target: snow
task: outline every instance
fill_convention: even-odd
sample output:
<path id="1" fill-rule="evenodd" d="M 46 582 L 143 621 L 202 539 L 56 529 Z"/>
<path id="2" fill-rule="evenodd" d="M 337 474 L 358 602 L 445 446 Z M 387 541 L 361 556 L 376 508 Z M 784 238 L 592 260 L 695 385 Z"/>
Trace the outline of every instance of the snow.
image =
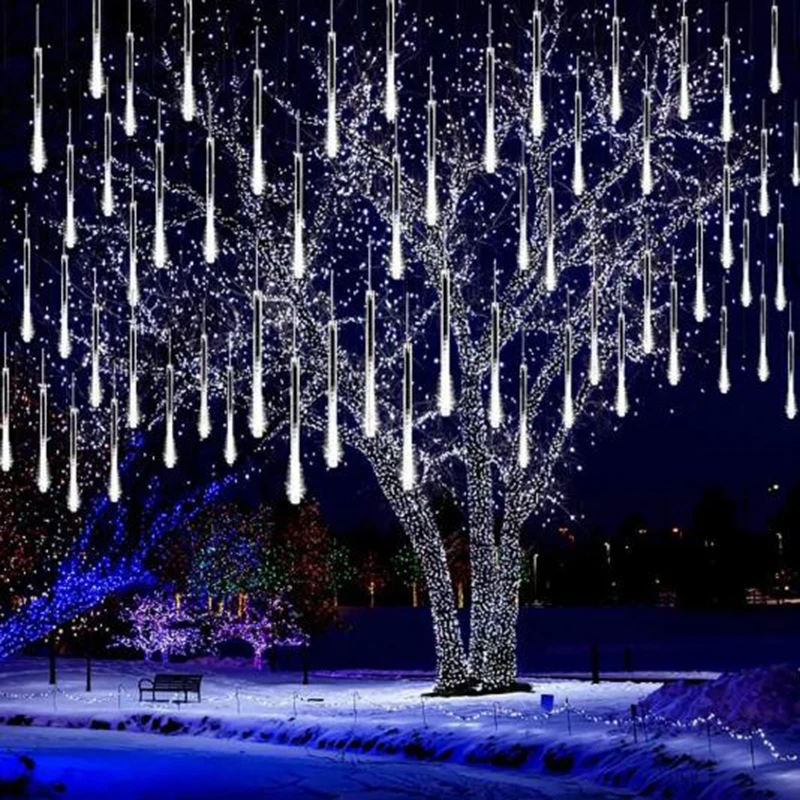
<path id="1" fill-rule="evenodd" d="M 169 739 L 133 733 L 36 729 L 14 730 L 12 740 L 7 729 L 0 729 L 0 746 L 22 747 L 31 755 L 35 765 L 28 797 L 58 797 L 58 786 L 66 787 L 66 796 L 123 800 L 147 798 L 190 798 L 194 800 L 218 800 L 222 797 L 270 797 L 291 800 L 316 796 L 328 798 L 379 798 L 393 800 L 412 797 L 437 799 L 441 798 L 514 800 L 522 796 L 536 800 L 598 800 L 631 796 L 627 793 L 587 786 L 578 781 L 529 776 L 450 765 L 393 761 L 371 757 L 357 757 L 313 753 L 301 749 L 227 740 Z"/>
<path id="2" fill-rule="evenodd" d="M 747 731 L 754 727 L 785 731 L 800 725 L 800 671 L 795 667 L 782 665 L 725 674 L 712 681 L 699 683 L 683 680 L 664 685 L 647 698 L 643 704 L 651 714 L 663 716 L 687 724 L 695 719 L 713 714 L 720 721 L 741 731 Z"/>
<path id="3" fill-rule="evenodd" d="M 164 670 L 161 666 L 130 662 L 99 662 L 94 665 L 94 692 L 83 692 L 83 661 L 59 661 L 59 690 L 47 687 L 47 662 L 42 659 L 16 659 L 0 663 L 0 726 L 4 736 L 44 727 L 54 736 L 77 734 L 77 728 L 94 728 L 97 737 L 120 731 L 156 742 L 193 741 L 212 751 L 226 741 L 230 747 L 288 745 L 286 751 L 371 760 L 384 764 L 425 762 L 460 769 L 491 769 L 493 775 L 558 776 L 559 780 L 589 780 L 599 785 L 679 798 L 746 798 L 800 795 L 800 772 L 794 763 L 775 759 L 759 738 L 752 743 L 756 769 L 752 769 L 750 742 L 715 732 L 709 741 L 704 731 L 638 722 L 635 732 L 629 712 L 662 684 L 620 680 L 598 684 L 566 679 L 533 679 L 535 692 L 479 698 L 425 698 L 432 685 L 426 679 L 312 674 L 312 685 L 301 687 L 295 674 L 257 672 L 230 661 L 170 665 L 169 670 L 204 673 L 202 704 L 139 703 L 135 685 L 140 677 Z M 781 753 L 800 753 L 800 739 L 790 730 L 769 741 Z M 553 695 L 555 711 L 551 716 L 541 712 L 543 694 Z"/>

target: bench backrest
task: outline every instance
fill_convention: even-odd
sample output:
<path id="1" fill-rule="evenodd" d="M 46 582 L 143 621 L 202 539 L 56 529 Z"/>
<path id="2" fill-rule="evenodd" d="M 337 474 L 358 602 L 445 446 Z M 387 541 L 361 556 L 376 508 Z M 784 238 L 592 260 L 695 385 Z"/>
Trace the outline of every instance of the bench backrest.
<path id="1" fill-rule="evenodd" d="M 186 689 L 195 690 L 199 690 L 203 675 L 165 674 L 157 674 L 154 679 L 154 689 L 173 690 L 182 690 Z"/>

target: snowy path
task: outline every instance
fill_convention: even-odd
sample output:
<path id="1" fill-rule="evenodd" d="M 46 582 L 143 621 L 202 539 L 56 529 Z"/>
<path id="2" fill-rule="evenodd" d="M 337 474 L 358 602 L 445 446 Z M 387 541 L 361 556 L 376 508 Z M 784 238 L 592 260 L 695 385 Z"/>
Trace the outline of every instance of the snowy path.
<path id="1" fill-rule="evenodd" d="M 531 800 L 600 800 L 633 796 L 582 784 L 578 781 L 438 764 L 403 762 L 377 758 L 326 755 L 293 748 L 220 740 L 178 738 L 168 739 L 147 734 L 73 730 L 0 728 L 0 748 L 27 753 L 36 763 L 34 774 L 40 788 L 28 797 L 98 798 L 120 800 L 214 800 L 261 796 L 285 800 L 304 798 L 381 798 L 387 800 L 415 798 L 516 800 L 522 796 Z M 63 783 L 67 790 L 57 794 L 48 788 L 54 783 Z"/>

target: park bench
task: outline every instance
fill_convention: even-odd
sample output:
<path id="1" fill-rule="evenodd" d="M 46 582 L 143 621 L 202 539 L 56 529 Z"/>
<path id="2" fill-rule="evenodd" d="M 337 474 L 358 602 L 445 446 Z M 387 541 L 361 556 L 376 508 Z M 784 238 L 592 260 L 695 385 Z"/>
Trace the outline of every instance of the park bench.
<path id="1" fill-rule="evenodd" d="M 141 678 L 138 684 L 140 702 L 146 699 L 156 702 L 158 700 L 157 695 L 183 695 L 182 699 L 173 697 L 175 703 L 188 702 L 190 694 L 196 697 L 197 703 L 201 702 L 201 684 L 203 676 L 195 674 L 156 674 L 153 679 Z M 151 698 L 145 698 L 148 693 Z"/>

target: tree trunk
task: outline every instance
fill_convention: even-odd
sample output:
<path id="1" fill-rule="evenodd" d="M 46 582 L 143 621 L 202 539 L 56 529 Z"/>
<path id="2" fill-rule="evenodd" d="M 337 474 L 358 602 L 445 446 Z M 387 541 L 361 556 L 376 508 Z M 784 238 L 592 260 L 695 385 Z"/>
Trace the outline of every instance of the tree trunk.
<path id="1" fill-rule="evenodd" d="M 92 691 L 92 661 L 91 652 L 87 650 L 85 658 L 86 670 L 86 680 L 85 685 L 87 693 Z"/>
<path id="2" fill-rule="evenodd" d="M 56 664 L 56 636 L 55 631 L 51 631 L 48 637 L 48 650 L 49 672 L 49 685 L 56 685 L 57 681 Z"/>
<path id="3" fill-rule="evenodd" d="M 412 608 L 418 608 L 418 593 L 417 582 L 413 581 L 411 586 L 412 592 Z"/>

